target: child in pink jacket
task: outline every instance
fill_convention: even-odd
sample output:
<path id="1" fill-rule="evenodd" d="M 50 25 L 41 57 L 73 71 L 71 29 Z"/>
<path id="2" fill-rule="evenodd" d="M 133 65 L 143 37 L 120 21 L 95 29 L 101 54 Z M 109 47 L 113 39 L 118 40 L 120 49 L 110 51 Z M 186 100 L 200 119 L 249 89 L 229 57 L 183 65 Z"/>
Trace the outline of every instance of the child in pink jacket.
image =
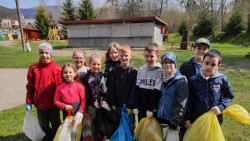
<path id="1" fill-rule="evenodd" d="M 84 110 L 86 102 L 84 86 L 79 83 L 79 76 L 77 72 L 76 67 L 72 64 L 67 63 L 62 67 L 62 71 L 63 83 L 57 88 L 54 99 L 54 104 L 59 108 L 63 110 L 63 117 L 65 120 L 68 111 L 71 110 L 72 110 L 71 115 L 74 115 L 76 123 L 79 124 L 82 120 Z"/>

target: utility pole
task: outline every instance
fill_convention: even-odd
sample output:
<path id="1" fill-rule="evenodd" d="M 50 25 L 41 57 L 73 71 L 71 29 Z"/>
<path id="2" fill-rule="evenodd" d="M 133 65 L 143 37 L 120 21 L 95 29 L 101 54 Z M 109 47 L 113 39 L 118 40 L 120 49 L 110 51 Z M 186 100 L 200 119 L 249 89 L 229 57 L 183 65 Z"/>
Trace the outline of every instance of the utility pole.
<path id="1" fill-rule="evenodd" d="M 16 0 L 16 5 L 18 17 L 20 30 L 21 36 L 21 38 L 23 50 L 24 52 L 26 50 L 25 45 L 24 37 L 22 24 L 21 20 L 20 11 L 19 4 L 19 0 Z"/>

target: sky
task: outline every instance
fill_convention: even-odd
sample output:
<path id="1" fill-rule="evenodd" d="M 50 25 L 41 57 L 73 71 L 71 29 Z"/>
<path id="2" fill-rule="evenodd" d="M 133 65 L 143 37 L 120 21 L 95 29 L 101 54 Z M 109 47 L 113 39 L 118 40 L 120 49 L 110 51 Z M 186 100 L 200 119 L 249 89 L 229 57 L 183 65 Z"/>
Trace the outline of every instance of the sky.
<path id="1" fill-rule="evenodd" d="M 21 8 L 25 8 L 23 9 L 37 7 L 39 6 L 41 1 L 45 1 L 47 6 L 58 5 L 58 4 L 63 2 L 66 0 L 18 0 L 19 2 L 20 9 Z M 0 6 L 1 6 L 12 9 L 15 8 L 16 8 L 16 0 L 0 0 Z M 92 0 L 94 4 L 101 4 L 106 0 Z M 74 5 L 76 5 L 81 1 L 79 0 L 72 0 L 74 1 Z"/>

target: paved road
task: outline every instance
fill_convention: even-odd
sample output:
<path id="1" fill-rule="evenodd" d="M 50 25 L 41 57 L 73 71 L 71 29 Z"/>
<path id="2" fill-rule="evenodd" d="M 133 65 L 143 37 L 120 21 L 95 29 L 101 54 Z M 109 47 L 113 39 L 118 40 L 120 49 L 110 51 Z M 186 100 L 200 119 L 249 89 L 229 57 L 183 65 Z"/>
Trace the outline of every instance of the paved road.
<path id="1" fill-rule="evenodd" d="M 26 90 L 25 86 L 26 86 L 27 81 L 26 77 L 28 69 L 26 68 L 22 69 L 0 69 L 0 111 L 1 111 L 15 107 L 25 103 Z"/>

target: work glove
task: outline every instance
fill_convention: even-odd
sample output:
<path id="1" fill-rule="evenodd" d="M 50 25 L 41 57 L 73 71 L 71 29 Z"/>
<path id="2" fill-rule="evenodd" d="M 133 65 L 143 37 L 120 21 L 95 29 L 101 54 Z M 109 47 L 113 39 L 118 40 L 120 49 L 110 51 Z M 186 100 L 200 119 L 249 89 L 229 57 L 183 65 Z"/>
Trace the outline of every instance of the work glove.
<path id="1" fill-rule="evenodd" d="M 138 109 L 133 109 L 133 113 L 136 115 L 138 115 L 139 112 Z"/>
<path id="2" fill-rule="evenodd" d="M 211 112 L 212 110 L 214 114 L 217 115 L 221 114 L 221 111 L 218 106 L 215 106 L 211 108 Z"/>
<path id="3" fill-rule="evenodd" d="M 106 110 L 111 111 L 111 109 L 109 105 L 108 105 L 106 101 L 101 101 L 101 107 Z"/>
<path id="4" fill-rule="evenodd" d="M 146 114 L 148 118 L 151 118 L 153 116 L 153 112 L 147 110 Z"/>
<path id="5" fill-rule="evenodd" d="M 26 107 L 25 105 L 26 110 L 31 110 L 32 108 L 32 104 L 27 104 L 26 102 Z"/>
<path id="6" fill-rule="evenodd" d="M 76 125 L 77 125 L 82 122 L 83 116 L 84 115 L 80 112 L 77 112 L 75 115 L 74 119 L 76 123 Z"/>

